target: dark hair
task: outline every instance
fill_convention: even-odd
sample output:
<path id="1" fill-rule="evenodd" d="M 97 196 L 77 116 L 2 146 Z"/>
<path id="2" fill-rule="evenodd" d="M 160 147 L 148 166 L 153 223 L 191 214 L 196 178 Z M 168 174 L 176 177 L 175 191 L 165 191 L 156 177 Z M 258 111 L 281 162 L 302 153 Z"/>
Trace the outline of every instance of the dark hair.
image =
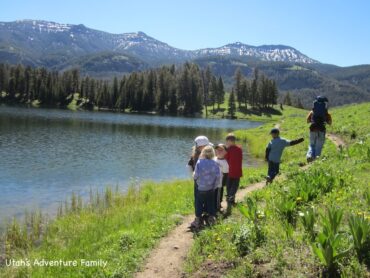
<path id="1" fill-rule="evenodd" d="M 226 146 L 223 144 L 219 144 L 214 147 L 215 150 L 220 149 L 226 150 Z"/>
<path id="2" fill-rule="evenodd" d="M 231 141 L 235 142 L 236 141 L 236 137 L 233 133 L 229 133 L 226 137 L 226 141 Z"/>
<path id="3" fill-rule="evenodd" d="M 270 134 L 279 134 L 280 132 L 281 131 L 277 128 L 273 128 L 272 130 L 271 128 Z"/>

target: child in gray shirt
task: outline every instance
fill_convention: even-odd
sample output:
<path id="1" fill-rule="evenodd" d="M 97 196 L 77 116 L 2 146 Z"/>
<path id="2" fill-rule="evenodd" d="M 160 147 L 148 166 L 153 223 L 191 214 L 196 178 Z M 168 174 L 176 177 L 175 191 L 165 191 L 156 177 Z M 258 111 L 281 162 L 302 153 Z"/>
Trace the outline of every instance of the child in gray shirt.
<path id="1" fill-rule="evenodd" d="M 280 137 L 280 132 L 278 128 L 273 128 L 270 133 L 273 139 L 268 143 L 266 150 L 265 156 L 265 160 L 268 161 L 268 174 L 266 178 L 267 183 L 271 183 L 276 176 L 279 172 L 280 162 L 281 162 L 281 158 L 284 148 L 288 146 L 292 146 L 300 143 L 304 141 L 304 137 L 296 140 L 288 140 Z"/>

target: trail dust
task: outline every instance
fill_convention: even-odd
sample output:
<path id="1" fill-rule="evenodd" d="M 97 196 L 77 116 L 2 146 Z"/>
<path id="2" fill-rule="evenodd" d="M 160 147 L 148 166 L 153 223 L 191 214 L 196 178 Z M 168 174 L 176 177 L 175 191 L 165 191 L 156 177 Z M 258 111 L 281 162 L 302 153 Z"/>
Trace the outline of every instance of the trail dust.
<path id="1" fill-rule="evenodd" d="M 194 241 L 192 232 L 190 232 L 188 228 L 194 217 L 195 216 L 191 215 L 184 217 L 182 223 L 170 231 L 168 235 L 161 239 L 158 245 L 151 253 L 147 259 L 142 271 L 136 273 L 134 277 L 139 278 L 178 278 L 185 277 L 182 268 L 187 255 Z M 251 192 L 263 188 L 266 184 L 265 180 L 264 182 L 259 182 L 238 190 L 236 197 L 237 201 L 243 200 L 246 195 Z M 327 138 L 335 144 L 338 149 L 346 146 L 345 142 L 339 137 L 333 134 L 328 134 Z M 310 165 L 301 166 L 301 170 L 307 170 Z M 286 177 L 282 175 L 277 178 L 282 180 Z M 226 207 L 226 203 L 224 200 L 221 206 Z M 280 128 L 279 124 L 275 127 Z"/>
<path id="2" fill-rule="evenodd" d="M 142 271 L 135 274 L 135 277 L 140 278 L 156 277 L 165 278 L 169 278 L 184 277 L 182 267 L 189 250 L 193 243 L 193 233 L 189 231 L 188 227 L 195 216 L 191 215 L 183 218 L 183 223 L 176 227 L 165 237 L 161 239 L 158 245 L 151 253 L 147 259 Z M 242 189 L 239 189 L 236 196 L 237 201 L 241 201 L 248 193 L 262 188 L 265 186 L 265 182 L 259 182 Z M 225 201 L 221 204 L 226 208 L 226 203 Z"/>

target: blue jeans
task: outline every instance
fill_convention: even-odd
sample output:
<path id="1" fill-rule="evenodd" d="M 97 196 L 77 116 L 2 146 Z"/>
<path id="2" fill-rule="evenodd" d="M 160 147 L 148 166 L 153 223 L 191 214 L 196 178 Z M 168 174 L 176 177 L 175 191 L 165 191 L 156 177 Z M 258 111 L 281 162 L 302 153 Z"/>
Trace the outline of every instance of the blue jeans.
<path id="1" fill-rule="evenodd" d="M 311 131 L 310 134 L 310 142 L 307 154 L 307 158 L 311 158 L 315 159 L 317 157 L 321 155 L 322 149 L 325 142 L 325 132 L 321 131 Z"/>
<path id="2" fill-rule="evenodd" d="M 279 169 L 280 163 L 277 163 L 270 161 L 268 163 L 268 177 L 272 180 L 274 179 L 279 172 Z"/>
<path id="3" fill-rule="evenodd" d="M 196 214 L 195 212 L 196 217 L 201 217 L 204 212 L 208 213 L 211 216 L 216 216 L 215 194 L 215 190 L 203 191 L 201 191 L 197 190 L 197 195 L 195 201 L 195 206 Z"/>

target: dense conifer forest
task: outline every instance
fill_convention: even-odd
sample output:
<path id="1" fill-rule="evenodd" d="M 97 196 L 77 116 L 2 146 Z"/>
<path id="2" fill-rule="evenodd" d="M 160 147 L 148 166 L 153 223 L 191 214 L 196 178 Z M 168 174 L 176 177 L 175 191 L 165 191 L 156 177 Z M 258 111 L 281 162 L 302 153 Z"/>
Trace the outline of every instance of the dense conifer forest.
<path id="1" fill-rule="evenodd" d="M 119 78 L 115 77 L 110 80 L 98 79 L 80 75 L 79 69 L 73 69 L 61 72 L 51 71 L 44 68 L 35 68 L 20 65 L 14 66 L 6 64 L 0 64 L 0 103 L 17 104 L 31 104 L 36 106 L 55 107 L 65 108 L 71 105 L 75 108 L 92 110 L 93 109 L 100 109 L 124 112 L 136 111 L 143 112 L 155 112 L 160 114 L 183 115 L 198 115 L 204 108 L 207 110 L 213 107 L 213 111 L 225 102 L 225 92 L 222 78 L 214 75 L 209 67 L 202 69 L 197 65 L 192 63 L 186 63 L 181 66 L 172 65 L 140 72 L 134 72 Z M 275 81 L 267 78 L 256 70 L 252 80 L 246 79 L 238 69 L 235 74 L 233 90 L 236 96 L 228 99 L 237 103 L 238 107 L 265 108 L 276 104 L 278 93 Z M 233 110 L 228 111 L 229 116 L 233 116 Z"/>

